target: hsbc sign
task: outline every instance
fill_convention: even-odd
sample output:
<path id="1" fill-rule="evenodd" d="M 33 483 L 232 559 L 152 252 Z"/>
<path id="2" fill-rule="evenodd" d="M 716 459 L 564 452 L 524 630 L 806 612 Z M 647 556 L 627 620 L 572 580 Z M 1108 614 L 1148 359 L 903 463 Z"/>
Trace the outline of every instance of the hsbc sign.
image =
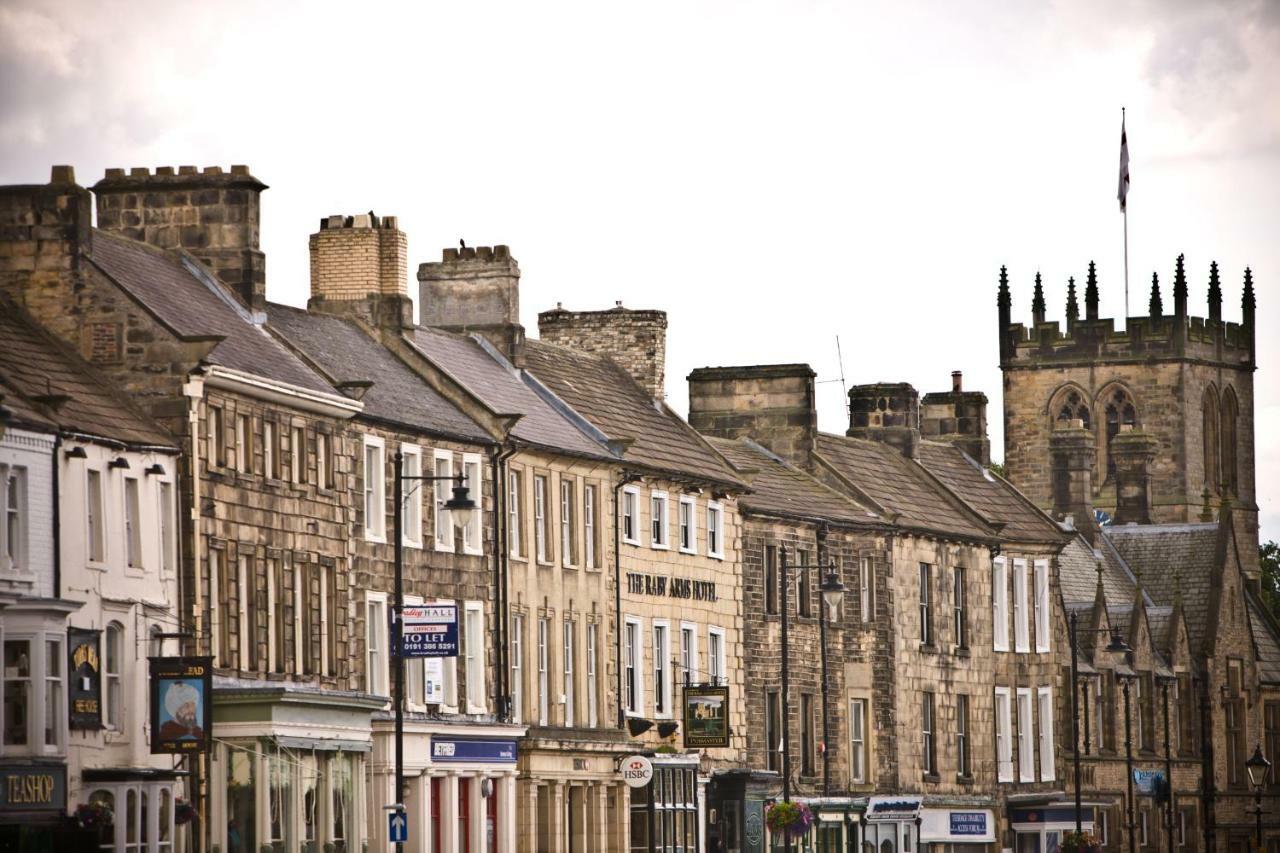
<path id="1" fill-rule="evenodd" d="M 640 788 L 649 784 L 653 776 L 653 768 L 649 759 L 642 755 L 632 755 L 623 759 L 620 766 L 620 771 L 624 782 L 631 788 Z"/>

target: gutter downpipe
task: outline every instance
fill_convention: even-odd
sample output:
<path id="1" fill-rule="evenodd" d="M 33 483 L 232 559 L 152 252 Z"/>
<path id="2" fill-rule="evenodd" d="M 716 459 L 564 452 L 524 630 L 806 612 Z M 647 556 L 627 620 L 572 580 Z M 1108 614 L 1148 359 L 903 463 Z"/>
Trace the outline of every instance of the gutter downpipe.
<path id="1" fill-rule="evenodd" d="M 61 598 L 62 566 L 61 560 L 60 499 L 60 450 L 62 443 L 62 436 L 60 432 L 55 435 L 52 459 L 52 499 L 53 553 L 53 594 L 55 598 Z"/>
<path id="2" fill-rule="evenodd" d="M 513 715 L 509 677 L 509 609 L 507 583 L 509 565 L 506 493 L 503 486 L 507 460 L 517 452 L 514 447 L 498 447 L 491 454 L 494 512 L 494 601 L 498 648 L 496 649 L 499 672 L 496 686 L 499 698 L 499 719 L 504 722 L 511 722 Z"/>
<path id="3" fill-rule="evenodd" d="M 189 455 L 192 499 L 189 520 L 191 525 L 192 547 L 192 622 L 196 655 L 201 654 L 203 642 L 205 650 L 211 650 L 204 632 L 202 585 L 199 576 L 201 562 L 200 511 L 201 499 L 199 417 L 199 406 L 204 394 L 204 377 L 194 374 L 182 389 L 189 402 L 188 423 L 191 446 Z M 203 754 L 195 756 L 194 783 L 196 790 L 187 794 L 194 803 L 203 800 L 199 815 L 200 825 L 196 838 L 197 852 L 211 849 L 212 835 L 211 810 L 211 789 L 205 784 L 207 756 Z M 205 787 L 204 796 L 200 797 L 200 787 Z M 179 571 L 180 584 L 184 574 Z"/>

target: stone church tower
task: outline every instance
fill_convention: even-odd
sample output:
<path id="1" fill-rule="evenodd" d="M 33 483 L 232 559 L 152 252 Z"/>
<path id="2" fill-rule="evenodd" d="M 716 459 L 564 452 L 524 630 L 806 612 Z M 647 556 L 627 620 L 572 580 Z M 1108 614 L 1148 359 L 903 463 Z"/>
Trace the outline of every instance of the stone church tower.
<path id="1" fill-rule="evenodd" d="M 1095 267 L 1090 262 L 1084 293 L 1085 311 L 1081 318 L 1074 279 L 1069 284 L 1065 326 L 1047 319 L 1040 275 L 1035 276 L 1031 326 L 1014 322 L 1007 272 L 1001 268 L 998 298 L 1000 362 L 1003 375 L 1005 466 L 1008 478 L 1046 511 L 1053 507 L 1050 433 L 1078 421 L 1091 436 L 1095 449 L 1092 474 L 1093 506 L 1113 516 L 1113 523 L 1184 523 L 1215 520 L 1224 501 L 1232 504 L 1242 564 L 1251 576 L 1257 576 L 1258 508 L 1256 503 L 1253 378 L 1255 368 L 1255 300 L 1251 271 L 1244 271 L 1241 324 L 1222 321 L 1222 292 L 1216 263 L 1209 266 L 1208 317 L 1189 317 L 1184 259 L 1179 255 L 1174 273 L 1172 313 L 1165 313 L 1157 276 L 1153 275 L 1148 316 L 1128 318 L 1125 331 L 1116 331 L 1113 318 L 1098 318 L 1099 293 Z"/>

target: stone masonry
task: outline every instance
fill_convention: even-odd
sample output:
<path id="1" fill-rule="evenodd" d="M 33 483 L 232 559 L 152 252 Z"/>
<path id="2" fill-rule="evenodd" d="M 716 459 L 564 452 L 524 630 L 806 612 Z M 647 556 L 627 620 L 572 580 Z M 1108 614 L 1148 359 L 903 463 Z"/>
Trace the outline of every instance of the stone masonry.
<path id="1" fill-rule="evenodd" d="M 664 398 L 667 315 L 665 311 L 625 309 L 620 301 L 613 308 L 605 311 L 569 311 L 558 305 L 556 309 L 539 313 L 539 335 L 542 340 L 587 352 L 607 355 L 622 367 L 657 400 Z"/>

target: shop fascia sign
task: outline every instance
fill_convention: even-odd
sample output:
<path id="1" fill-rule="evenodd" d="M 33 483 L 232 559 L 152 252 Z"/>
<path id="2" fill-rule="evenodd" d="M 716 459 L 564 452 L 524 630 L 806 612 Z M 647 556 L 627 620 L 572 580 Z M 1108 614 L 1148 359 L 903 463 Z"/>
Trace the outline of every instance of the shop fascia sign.
<path id="1" fill-rule="evenodd" d="M 872 822 L 889 822 L 912 821 L 920 814 L 922 799 L 918 797 L 904 796 L 877 796 L 870 799 L 865 816 L 866 820 Z"/>
<path id="2" fill-rule="evenodd" d="M 646 786 L 652 780 L 654 771 L 651 761 L 645 756 L 637 754 L 623 758 L 620 764 L 619 771 L 625 784 L 632 788 L 640 788 Z"/>

